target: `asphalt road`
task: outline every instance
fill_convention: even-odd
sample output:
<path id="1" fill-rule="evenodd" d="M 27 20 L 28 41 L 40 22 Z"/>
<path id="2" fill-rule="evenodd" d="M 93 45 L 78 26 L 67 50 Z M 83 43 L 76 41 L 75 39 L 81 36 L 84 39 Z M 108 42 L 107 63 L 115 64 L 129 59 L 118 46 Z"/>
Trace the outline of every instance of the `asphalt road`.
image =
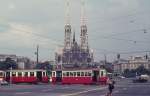
<path id="1" fill-rule="evenodd" d="M 21 84 L 17 85 L 13 84 L 14 85 L 4 86 L 0 86 L 0 96 L 105 96 L 105 95 L 108 91 L 107 86 L 95 85 L 51 85 L 47 84 L 33 85 Z M 113 92 L 113 96 L 150 96 L 150 82 L 148 83 L 132 83 L 131 80 L 127 79 L 123 79 L 121 80 L 117 80 L 117 82 L 115 86 L 115 88 Z"/>

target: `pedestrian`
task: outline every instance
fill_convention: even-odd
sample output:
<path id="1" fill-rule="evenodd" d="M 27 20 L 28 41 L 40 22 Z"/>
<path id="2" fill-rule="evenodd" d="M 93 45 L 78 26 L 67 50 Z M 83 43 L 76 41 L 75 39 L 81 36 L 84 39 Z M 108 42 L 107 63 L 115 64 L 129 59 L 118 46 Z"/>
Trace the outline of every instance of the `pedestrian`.
<path id="1" fill-rule="evenodd" d="M 114 88 L 115 81 L 114 81 L 110 79 L 109 81 L 108 79 L 108 87 L 109 93 L 108 91 L 107 96 L 112 96 L 112 92 Z"/>

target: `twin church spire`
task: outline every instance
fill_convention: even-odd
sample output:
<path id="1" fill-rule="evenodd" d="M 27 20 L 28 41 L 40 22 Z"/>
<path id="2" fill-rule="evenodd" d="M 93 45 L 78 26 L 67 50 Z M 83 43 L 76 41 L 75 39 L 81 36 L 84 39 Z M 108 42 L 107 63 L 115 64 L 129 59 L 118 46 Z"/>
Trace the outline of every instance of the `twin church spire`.
<path id="1" fill-rule="evenodd" d="M 81 50 L 86 50 L 88 47 L 88 39 L 87 28 L 86 24 L 85 9 L 85 4 L 84 0 L 81 0 L 81 16 L 80 20 L 81 18 L 80 22 L 81 26 L 80 24 L 80 44 Z M 65 34 L 64 47 L 66 50 L 70 50 L 72 41 L 72 30 L 71 23 L 70 19 L 71 21 L 70 16 L 70 0 L 67 0 L 66 3 L 66 15 L 65 20 L 66 18 L 65 23 Z M 73 41 L 74 43 L 75 41 L 75 34 L 74 32 Z"/>

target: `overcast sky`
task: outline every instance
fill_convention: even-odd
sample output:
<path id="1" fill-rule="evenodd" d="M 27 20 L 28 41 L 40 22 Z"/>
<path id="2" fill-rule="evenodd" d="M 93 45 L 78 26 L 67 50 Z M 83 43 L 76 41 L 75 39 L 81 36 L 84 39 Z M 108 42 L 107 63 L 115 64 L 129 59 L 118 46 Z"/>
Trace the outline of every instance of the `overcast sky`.
<path id="1" fill-rule="evenodd" d="M 36 49 L 36 45 L 39 44 L 40 48 L 39 55 L 40 53 L 40 60 L 50 60 L 54 59 L 54 54 L 56 50 L 59 46 L 64 44 L 64 34 L 65 12 L 65 0 L 0 0 L 0 54 L 15 54 L 21 56 L 26 56 L 31 58 L 35 61 L 35 55 L 34 53 Z M 108 55 L 107 56 L 108 60 L 112 60 L 116 58 L 116 53 L 125 53 L 132 52 L 135 54 L 121 54 L 122 57 L 125 57 L 133 55 L 140 55 L 146 54 L 146 52 L 140 53 L 136 53 L 136 51 L 150 51 L 150 0 L 85 0 L 85 5 L 87 21 L 90 48 L 94 50 L 95 59 L 96 61 L 104 59 L 104 54 Z M 80 14 L 81 4 L 80 0 L 70 0 L 71 2 L 70 15 L 71 13 L 71 21 L 72 29 L 75 30 L 77 39 L 79 42 L 80 30 Z"/>

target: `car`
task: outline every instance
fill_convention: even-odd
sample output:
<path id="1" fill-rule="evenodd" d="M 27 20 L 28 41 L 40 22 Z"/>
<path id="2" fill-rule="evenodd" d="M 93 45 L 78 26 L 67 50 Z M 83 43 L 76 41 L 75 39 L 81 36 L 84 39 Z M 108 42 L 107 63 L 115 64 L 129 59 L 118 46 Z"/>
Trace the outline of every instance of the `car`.
<path id="1" fill-rule="evenodd" d="M 135 76 L 137 77 L 133 79 L 133 83 L 143 83 L 148 82 L 148 77 L 149 79 L 148 75 L 142 75 L 138 76 Z"/>
<path id="2" fill-rule="evenodd" d="M 4 80 L 2 80 L 1 82 L 0 80 L 0 85 L 8 85 L 8 82 Z"/>

